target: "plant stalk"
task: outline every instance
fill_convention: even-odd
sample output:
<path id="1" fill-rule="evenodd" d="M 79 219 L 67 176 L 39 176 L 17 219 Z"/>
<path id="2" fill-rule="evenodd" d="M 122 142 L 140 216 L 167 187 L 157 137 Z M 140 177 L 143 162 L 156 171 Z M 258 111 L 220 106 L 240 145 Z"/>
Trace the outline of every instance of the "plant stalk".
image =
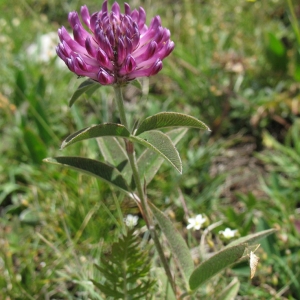
<path id="1" fill-rule="evenodd" d="M 296 16 L 295 11 L 293 4 L 291 0 L 287 0 L 287 3 L 290 11 L 291 17 L 291 23 L 295 33 L 298 44 L 300 47 L 300 33 L 298 25 L 298 21 Z"/>
<path id="2" fill-rule="evenodd" d="M 137 192 L 139 197 L 141 201 L 142 215 L 144 216 L 147 226 L 155 245 L 157 251 L 159 255 L 160 259 L 172 288 L 175 296 L 176 294 L 176 289 L 174 280 L 170 270 L 169 265 L 165 256 L 161 245 L 156 232 L 155 229 L 152 218 L 149 212 L 149 209 L 141 180 L 139 175 L 136 157 L 134 148 L 134 144 L 130 141 L 126 139 L 126 150 L 131 167 L 133 173 L 133 177 L 137 188 Z M 116 94 L 116 100 L 120 116 L 121 123 L 129 130 L 125 113 L 122 91 L 122 88 L 119 86 L 114 86 L 115 96 Z"/>

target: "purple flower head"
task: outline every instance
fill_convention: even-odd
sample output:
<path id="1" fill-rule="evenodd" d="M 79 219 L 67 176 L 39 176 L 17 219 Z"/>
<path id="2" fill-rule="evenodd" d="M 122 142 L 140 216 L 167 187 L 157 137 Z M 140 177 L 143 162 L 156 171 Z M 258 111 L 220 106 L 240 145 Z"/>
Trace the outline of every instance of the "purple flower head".
<path id="1" fill-rule="evenodd" d="M 80 12 L 82 21 L 87 29 L 85 29 L 80 20 L 77 12 L 70 12 L 68 18 L 70 24 L 73 30 L 73 36 L 72 38 L 64 27 L 58 30 L 60 41 L 56 49 L 57 54 L 66 64 L 70 70 L 80 76 L 86 76 L 98 82 L 103 85 L 115 84 L 122 85 L 138 77 L 148 77 L 157 74 L 163 67 L 162 60 L 172 52 L 174 48 L 174 42 L 170 40 L 170 31 L 161 26 L 161 21 L 159 16 L 154 17 L 151 22 L 149 27 L 145 24 L 146 18 L 146 14 L 143 8 L 131 11 L 130 6 L 126 3 L 124 4 L 125 10 L 124 15 L 120 11 L 119 4 L 116 2 L 112 5 L 111 12 L 108 11 L 107 0 L 105 0 L 100 11 L 90 15 L 87 6 L 82 6 Z"/>

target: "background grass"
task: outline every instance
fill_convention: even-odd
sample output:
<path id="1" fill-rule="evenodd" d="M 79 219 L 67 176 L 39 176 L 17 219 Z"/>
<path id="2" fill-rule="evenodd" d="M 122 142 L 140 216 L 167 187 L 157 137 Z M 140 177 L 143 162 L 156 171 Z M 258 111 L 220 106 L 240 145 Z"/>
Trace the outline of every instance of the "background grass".
<path id="1" fill-rule="evenodd" d="M 187 113 L 206 122 L 212 130 L 212 134 L 190 130 L 178 147 L 184 166 L 183 176 L 179 176 L 165 164 L 149 187 L 149 198 L 166 211 L 194 248 L 199 242 L 200 236 L 186 232 L 186 215 L 205 213 L 211 224 L 220 220 L 224 223 L 207 236 L 208 251 L 214 251 L 221 244 L 217 232 L 227 226 L 236 229 L 243 235 L 272 227 L 279 228 L 278 234 L 264 240 L 258 252 L 261 258 L 257 276 L 250 282 L 248 265 L 242 264 L 228 271 L 206 287 L 207 299 L 211 299 L 215 286 L 226 286 L 235 275 L 242 281 L 238 299 L 300 299 L 299 245 L 300 217 L 299 213 L 300 173 L 299 115 L 300 45 L 297 41 L 297 23 L 292 24 L 292 14 L 286 1 L 219 1 L 215 0 L 141 1 L 130 1 L 131 7 L 143 6 L 147 12 L 148 22 L 156 14 L 160 14 L 164 26 L 170 28 L 176 47 L 172 55 L 165 60 L 162 72 L 144 83 L 143 93 L 133 86 L 128 86 L 126 93 L 127 107 L 132 120 L 166 110 Z M 62 154 L 59 149 L 61 141 L 69 134 L 91 124 L 118 120 L 114 110 L 112 89 L 108 87 L 100 88 L 91 98 L 83 97 L 69 110 L 67 101 L 82 80 L 70 73 L 55 57 L 56 34 L 52 45 L 46 45 L 43 35 L 54 32 L 64 24 L 68 29 L 67 16 L 69 11 L 78 10 L 86 3 L 92 12 L 99 10 L 101 3 L 93 1 L 22 0 L 16 1 L 0 0 L 0 47 L 1 51 L 0 84 L 0 299 L 102 299 L 94 290 L 89 280 L 100 276 L 93 266 L 110 243 L 118 237 L 122 221 L 117 213 L 115 201 L 120 201 L 124 213 L 137 213 L 137 209 L 104 183 L 75 172 L 42 163 L 43 158 Z M 97 146 L 92 140 L 64 149 L 63 155 L 78 155 L 101 158 Z M 300 20 L 300 5 L 294 0 L 294 14 Z M 49 61 L 40 57 L 42 52 L 49 56 Z"/>

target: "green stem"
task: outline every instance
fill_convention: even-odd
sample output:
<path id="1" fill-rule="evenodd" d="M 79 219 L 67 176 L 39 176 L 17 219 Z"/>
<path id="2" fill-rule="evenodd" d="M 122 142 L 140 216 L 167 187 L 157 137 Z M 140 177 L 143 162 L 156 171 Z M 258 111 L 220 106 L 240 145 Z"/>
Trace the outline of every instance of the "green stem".
<path id="1" fill-rule="evenodd" d="M 161 245 L 157 235 L 155 229 L 152 218 L 149 213 L 149 209 L 141 180 L 139 175 L 134 147 L 134 144 L 130 141 L 126 140 L 126 149 L 133 175 L 134 180 L 137 188 L 137 192 L 140 199 L 141 200 L 142 214 L 144 217 L 149 231 L 153 240 L 160 259 L 172 288 L 175 295 L 176 293 L 175 283 L 169 267 L 169 265 L 165 256 Z M 120 116 L 121 123 L 128 129 L 128 126 L 124 108 L 124 105 L 122 91 L 120 86 L 114 86 L 117 104 Z"/>
<path id="2" fill-rule="evenodd" d="M 288 5 L 291 15 L 291 20 L 292 26 L 294 30 L 299 46 L 300 44 L 300 30 L 299 30 L 297 18 L 295 14 L 295 10 L 294 8 L 291 0 L 287 0 Z"/>
<path id="3" fill-rule="evenodd" d="M 116 97 L 116 101 L 118 109 L 120 116 L 121 124 L 123 125 L 129 130 L 127 121 L 124 107 L 124 103 L 123 99 L 122 88 L 119 86 L 114 86 L 114 89 Z"/>

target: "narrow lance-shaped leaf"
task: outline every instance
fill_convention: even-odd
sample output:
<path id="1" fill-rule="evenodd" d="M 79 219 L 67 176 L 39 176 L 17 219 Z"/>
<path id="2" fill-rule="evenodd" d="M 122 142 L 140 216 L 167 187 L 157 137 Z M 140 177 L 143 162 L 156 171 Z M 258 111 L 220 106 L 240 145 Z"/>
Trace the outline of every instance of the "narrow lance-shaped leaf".
<path id="1" fill-rule="evenodd" d="M 159 169 L 164 160 L 164 158 L 157 153 L 149 149 L 147 149 L 139 156 L 138 160 L 138 164 L 140 175 L 140 177 L 145 179 L 146 184 L 149 184 Z M 180 141 L 187 131 L 187 129 L 185 128 L 177 128 L 167 133 L 167 136 L 170 138 L 174 145 L 175 145 Z"/>
<path id="2" fill-rule="evenodd" d="M 199 120 L 191 116 L 185 114 L 173 112 L 162 112 L 149 117 L 142 121 L 139 126 L 135 134 L 135 135 L 139 135 L 143 132 L 153 130 L 170 127 L 192 127 L 201 129 L 210 130 L 206 124 Z"/>
<path id="3" fill-rule="evenodd" d="M 239 245 L 223 249 L 205 261 L 200 264 L 194 271 L 191 275 L 189 281 L 191 291 L 192 290 L 196 290 L 204 283 L 212 277 L 221 271 L 225 268 L 238 261 L 242 257 L 245 250 L 247 244 L 241 244 Z"/>
<path id="4" fill-rule="evenodd" d="M 115 168 L 102 162 L 96 160 L 80 157 L 65 157 L 61 157 L 47 158 L 43 161 L 50 163 L 62 165 L 67 166 L 73 169 L 83 172 L 101 179 L 113 185 L 124 192 L 131 196 L 130 190 L 126 182 L 119 171 Z"/>
<path id="5" fill-rule="evenodd" d="M 105 136 L 127 137 L 129 137 L 130 133 L 123 125 L 111 123 L 104 123 L 106 124 L 101 124 L 82 129 L 72 134 L 66 138 L 63 142 L 61 146 L 61 150 L 62 149 L 76 142 L 92 138 L 95 138 Z"/>
<path id="6" fill-rule="evenodd" d="M 47 149 L 40 137 L 32 130 L 26 126 L 23 130 L 23 135 L 25 143 L 28 149 L 31 156 L 32 161 L 37 164 L 40 164 L 45 156 L 47 155 Z"/>
<path id="7" fill-rule="evenodd" d="M 71 107 L 80 96 L 84 93 L 90 92 L 90 93 L 101 87 L 102 86 L 98 83 L 90 79 L 88 79 L 80 84 L 79 86 L 72 96 L 69 102 L 69 106 Z"/>
<path id="8" fill-rule="evenodd" d="M 175 228 L 170 220 L 156 207 L 151 203 L 149 203 L 152 212 L 156 219 L 158 223 L 160 228 L 166 237 L 173 253 L 178 261 L 181 270 L 185 279 L 187 287 L 188 285 L 188 281 L 189 277 L 193 271 L 194 265 L 190 252 L 189 248 L 188 248 L 186 243 L 182 237 L 179 233 Z"/>
<path id="9" fill-rule="evenodd" d="M 173 144 L 170 138 L 165 134 L 159 131 L 150 131 L 152 132 L 147 132 L 143 133 L 140 137 L 132 136 L 129 138 L 134 141 L 135 141 L 156 152 L 169 162 L 180 174 L 182 171 L 182 165 L 180 157 L 177 150 Z"/>
<path id="10" fill-rule="evenodd" d="M 253 244 L 258 242 L 257 241 L 267 236 L 276 232 L 276 229 L 269 229 L 263 231 L 242 237 L 236 240 L 235 240 L 226 246 L 226 248 L 229 247 L 233 247 L 231 246 L 238 245 L 244 243 L 248 243 L 246 244 L 251 245 Z"/>

